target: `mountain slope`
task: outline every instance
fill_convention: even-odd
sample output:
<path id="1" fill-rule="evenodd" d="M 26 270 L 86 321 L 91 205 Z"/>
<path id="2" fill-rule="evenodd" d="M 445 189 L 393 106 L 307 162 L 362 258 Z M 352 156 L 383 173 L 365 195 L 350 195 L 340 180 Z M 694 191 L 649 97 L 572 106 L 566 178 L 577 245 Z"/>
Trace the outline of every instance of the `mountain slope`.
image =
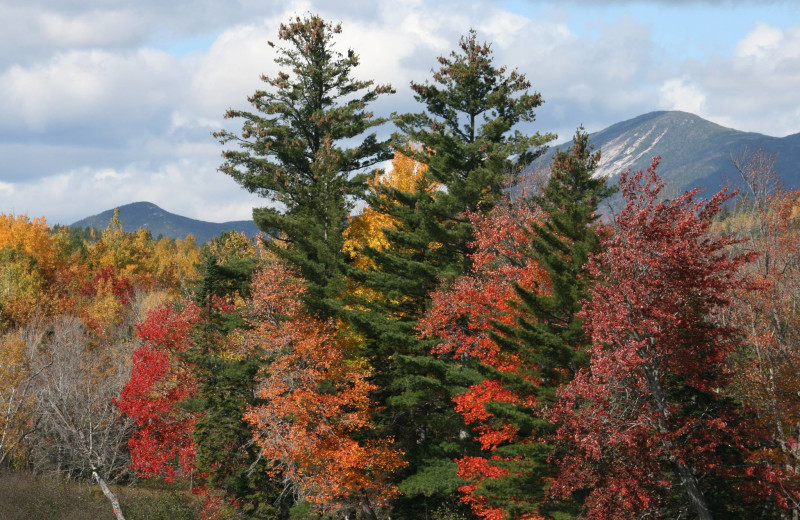
<path id="1" fill-rule="evenodd" d="M 740 154 L 746 149 L 754 152 L 760 144 L 765 151 L 777 154 L 777 172 L 788 187 L 800 187 L 800 134 L 779 138 L 756 133 L 739 131 L 721 126 L 689 113 L 676 111 L 649 113 L 611 126 L 601 131 L 590 134 L 590 141 L 601 153 L 601 160 L 596 174 L 614 178 L 627 169 L 637 170 L 647 168 L 650 164 L 653 156 L 660 155 L 662 159 L 659 172 L 667 183 L 666 194 L 679 193 L 697 186 L 715 191 L 726 185 L 735 186 L 740 182 L 739 175 L 732 163 L 732 158 Z M 534 168 L 547 167 L 555 150 L 552 149 L 534 163 Z M 566 142 L 552 148 L 567 148 L 572 142 Z"/>
<path id="2" fill-rule="evenodd" d="M 236 221 L 221 223 L 214 223 L 193 219 L 168 212 L 150 202 L 136 202 L 119 207 L 120 213 L 120 220 L 125 230 L 133 231 L 143 227 L 148 228 L 154 237 L 161 235 L 176 239 L 182 239 L 191 233 L 199 243 L 207 242 L 224 231 L 240 231 L 251 237 L 256 235 L 260 232 L 253 221 Z M 105 229 L 113 216 L 114 210 L 110 209 L 99 214 L 85 218 L 74 223 L 69 227 L 92 227 L 98 229 Z"/>

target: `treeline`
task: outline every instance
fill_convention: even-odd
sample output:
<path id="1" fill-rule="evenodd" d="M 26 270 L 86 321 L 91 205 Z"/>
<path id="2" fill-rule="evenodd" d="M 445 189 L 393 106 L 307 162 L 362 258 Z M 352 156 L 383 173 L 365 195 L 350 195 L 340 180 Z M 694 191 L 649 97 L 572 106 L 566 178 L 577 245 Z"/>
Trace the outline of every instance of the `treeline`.
<path id="1" fill-rule="evenodd" d="M 554 136 L 519 132 L 543 101 L 522 73 L 493 64 L 491 48 L 470 31 L 424 83 L 410 84 L 424 112 L 377 118 L 368 106 L 394 89 L 353 78 L 358 57 L 333 46 L 340 28 L 311 15 L 281 25 L 276 61 L 283 70 L 250 98 L 254 112 L 231 110 L 226 116 L 243 122 L 241 131 L 216 134 L 227 147 L 221 170 L 274 204 L 254 210 L 254 220 L 273 239 L 257 246 L 230 233 L 199 249 L 190 242 L 153 241 L 145 231 L 126 234 L 114 220 L 94 244 L 47 228 L 43 222 L 9 217 L 0 222 L 3 372 L 0 458 L 7 464 L 98 481 L 121 519 L 124 513 L 106 483 L 156 477 L 186 483 L 205 501 L 204 518 L 516 519 L 563 518 L 786 518 L 800 511 L 797 309 L 800 287 L 797 193 L 779 189 L 769 157 L 758 150 L 736 161 L 749 196 L 685 194 L 664 200 L 656 160 L 648 171 L 622 173 L 618 188 L 593 175 L 600 157 L 579 128 L 569 150 L 556 152 L 546 178 L 523 172 Z M 619 188 L 625 205 L 620 214 L 601 223 L 597 207 Z M 372 128 L 392 121 L 399 132 L 382 141 Z M 364 173 L 393 157 L 387 172 Z"/>

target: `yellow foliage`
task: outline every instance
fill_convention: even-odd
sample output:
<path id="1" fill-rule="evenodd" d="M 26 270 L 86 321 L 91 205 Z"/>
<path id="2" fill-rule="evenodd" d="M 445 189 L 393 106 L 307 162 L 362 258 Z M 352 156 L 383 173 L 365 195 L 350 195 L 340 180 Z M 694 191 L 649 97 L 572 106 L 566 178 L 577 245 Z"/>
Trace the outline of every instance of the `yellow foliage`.
<path id="1" fill-rule="evenodd" d="M 196 265 L 200 260 L 200 250 L 196 245 L 195 238 L 190 235 L 184 240 L 173 240 L 166 238 L 159 240 L 155 245 L 152 255 L 152 271 L 159 285 L 171 289 L 175 292 L 184 287 L 189 283 L 198 279 L 199 275 Z"/>
<path id="2" fill-rule="evenodd" d="M 18 259 L 4 258 L 0 265 L 0 331 L 3 324 L 10 325 L 22 324 L 37 308 L 46 304 L 46 298 L 44 298 L 45 284 L 39 272 L 31 264 L 29 259 L 24 256 Z"/>
<path id="3" fill-rule="evenodd" d="M 122 304 L 113 292 L 113 281 L 109 279 L 101 279 L 97 281 L 96 293 L 86 307 L 85 312 L 89 326 L 99 333 L 106 331 L 115 324 L 119 322 L 123 308 Z"/>
<path id="4" fill-rule="evenodd" d="M 210 255 L 218 258 L 222 260 L 230 258 L 249 258 L 256 257 L 258 253 L 257 249 L 252 240 L 243 233 L 234 231 L 229 231 L 221 234 L 220 236 L 204 245 Z"/>
<path id="5" fill-rule="evenodd" d="M 56 257 L 52 239 L 49 232 L 45 218 L 37 218 L 31 221 L 26 215 L 16 216 L 0 214 L 0 249 L 7 247 L 22 251 L 31 256 L 35 259 L 40 270 L 49 272 L 56 267 Z"/>
<path id="6" fill-rule="evenodd" d="M 388 243 L 383 230 L 394 225 L 393 217 L 367 206 L 359 216 L 353 218 L 344 233 L 344 240 L 343 249 L 352 259 L 355 266 L 361 270 L 373 266 L 372 261 L 360 252 L 367 246 L 379 250 L 387 247 Z M 428 167 L 396 150 L 392 163 L 392 167 L 389 171 L 382 174 L 378 172 L 370 181 L 370 185 L 373 191 L 380 194 L 383 187 L 409 192 L 424 191 L 433 191 L 437 187 L 424 174 Z"/>

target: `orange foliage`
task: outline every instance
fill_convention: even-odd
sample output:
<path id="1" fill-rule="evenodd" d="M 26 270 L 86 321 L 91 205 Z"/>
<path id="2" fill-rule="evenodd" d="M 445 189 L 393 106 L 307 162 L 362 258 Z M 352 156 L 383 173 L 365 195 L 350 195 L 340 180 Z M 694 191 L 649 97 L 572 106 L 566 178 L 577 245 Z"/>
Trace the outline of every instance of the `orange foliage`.
<path id="1" fill-rule="evenodd" d="M 355 441 L 350 435 L 369 429 L 372 403 L 367 395 L 376 388 L 368 382 L 369 371 L 364 361 L 353 356 L 337 338 L 333 324 L 316 319 L 305 312 L 301 301 L 305 291 L 300 279 L 284 265 L 274 262 L 256 274 L 253 282 L 250 321 L 255 330 L 242 341 L 241 347 L 252 352 L 260 351 L 268 363 L 258 378 L 258 396 L 265 403 L 247 410 L 245 417 L 253 426 L 255 439 L 266 458 L 274 461 L 276 472 L 280 472 L 300 496 L 324 512 L 361 508 L 380 508 L 397 493 L 386 477 L 404 464 L 389 440 Z"/>
<path id="2" fill-rule="evenodd" d="M 800 300 L 800 224 L 797 214 L 799 193 L 795 191 L 776 191 L 741 212 L 735 214 L 724 223 L 733 231 L 750 239 L 744 247 L 758 251 L 760 255 L 757 260 L 748 266 L 748 273 L 756 282 L 756 290 L 740 289 L 736 291 L 735 306 L 731 314 L 732 320 L 746 332 L 747 349 L 739 353 L 737 376 L 734 383 L 736 396 L 755 409 L 760 423 L 770 431 L 778 449 L 764 449 L 759 456 L 788 468 L 795 468 L 795 475 L 800 474 L 800 381 L 797 376 L 800 371 L 800 315 L 797 311 Z"/>

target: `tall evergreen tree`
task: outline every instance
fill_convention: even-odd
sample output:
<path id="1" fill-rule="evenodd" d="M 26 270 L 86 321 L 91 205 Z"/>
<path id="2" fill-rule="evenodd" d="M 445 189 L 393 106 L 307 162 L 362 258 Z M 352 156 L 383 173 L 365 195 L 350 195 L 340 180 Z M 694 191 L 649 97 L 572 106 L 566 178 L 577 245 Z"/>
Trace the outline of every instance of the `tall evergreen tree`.
<path id="1" fill-rule="evenodd" d="M 551 166 L 549 179 L 541 195 L 533 197 L 533 201 L 541 208 L 546 216 L 542 223 L 532 225 L 531 231 L 533 238 L 530 255 L 547 271 L 550 285 L 546 291 L 518 288 L 524 318 L 519 319 L 518 327 L 505 327 L 506 339 L 497 337 L 508 348 L 521 350 L 532 365 L 537 367 L 541 381 L 538 398 L 543 402 L 551 401 L 558 386 L 570 380 L 580 366 L 587 362 L 585 351 L 588 341 L 583 330 L 583 320 L 576 315 L 589 295 L 592 281 L 584 267 L 590 255 L 599 251 L 600 241 L 594 224 L 599 203 L 617 190 L 616 186 L 609 186 L 605 178 L 594 176 L 601 152 L 593 152 L 587 133 L 580 127 L 574 136 L 572 147 L 565 151 L 556 151 Z"/>
<path id="2" fill-rule="evenodd" d="M 508 427 L 517 435 L 487 452 L 481 460 L 485 466 L 484 477 L 471 493 L 482 507 L 498 507 L 516 519 L 532 513 L 561 519 L 579 511 L 575 504 L 555 503 L 548 500 L 547 490 L 555 472 L 548 460 L 553 451 L 546 438 L 555 428 L 542 415 L 543 405 L 552 404 L 557 388 L 571 380 L 578 369 L 586 364 L 588 340 L 584 334 L 582 320 L 576 315 L 589 295 L 592 281 L 585 266 L 590 254 L 599 252 L 600 241 L 594 224 L 599 203 L 617 189 L 607 185 L 606 178 L 593 176 L 601 154 L 593 152 L 587 134 L 579 127 L 570 149 L 556 151 L 551 164 L 550 176 L 540 195 L 532 197 L 530 202 L 543 217 L 532 221 L 529 231 L 530 243 L 524 255 L 546 273 L 546 283 L 530 287 L 516 286 L 516 298 L 510 302 L 515 309 L 516 323 L 495 321 L 490 336 L 506 357 L 518 360 L 519 369 L 511 371 L 499 371 L 493 366 L 482 365 L 476 368 L 488 378 L 502 383 L 503 389 L 515 396 L 516 402 L 490 401 L 483 405 L 493 416 L 494 428 Z M 534 407 L 518 404 L 536 402 Z"/>
<path id="3" fill-rule="evenodd" d="M 364 348 L 376 371 L 377 399 L 385 407 L 382 416 L 383 434 L 392 434 L 410 464 L 401 477 L 400 489 L 406 497 L 394 512 L 401 518 L 419 518 L 425 505 L 418 497 L 423 494 L 439 505 L 444 499 L 453 500 L 459 483 L 454 460 L 475 445 L 468 439 L 462 418 L 454 412 L 452 399 L 480 378 L 476 371 L 431 355 L 432 341 L 418 339 L 417 322 L 429 305 L 431 292 L 442 282 L 466 271 L 473 231 L 469 213 L 489 211 L 500 195 L 504 186 L 541 151 L 541 145 L 553 138 L 551 134 L 526 136 L 513 128 L 520 123 L 534 121 L 534 110 L 543 102 L 539 94 L 527 92 L 531 85 L 521 73 L 493 66 L 491 46 L 480 43 L 472 30 L 449 56 L 439 58 L 441 68 L 433 73 L 433 83 L 411 83 L 417 100 L 425 105 L 426 112 L 398 117 L 397 123 L 404 134 L 403 152 L 428 165 L 415 192 L 385 187 L 367 198 L 374 210 L 390 215 L 393 225 L 385 230 L 388 248 L 365 250 L 374 267 L 350 272 L 354 281 L 368 288 L 369 299 L 352 302 L 349 322 L 364 337 Z"/>
<path id="4" fill-rule="evenodd" d="M 255 209 L 253 215 L 257 226 L 274 237 L 267 247 L 300 269 L 309 286 L 308 304 L 313 311 L 321 312 L 323 316 L 335 314 L 334 297 L 344 289 L 344 255 L 342 251 L 342 232 L 357 199 L 362 197 L 366 186 L 364 170 L 392 157 L 388 141 L 379 140 L 375 133 L 363 135 L 370 129 L 385 122 L 368 111 L 367 106 L 381 95 L 393 92 L 390 85 L 373 86 L 373 82 L 353 79 L 352 71 L 360 63 L 357 56 L 351 49 L 344 55 L 335 50 L 332 39 L 341 32 L 341 26 L 327 23 L 315 14 L 280 25 L 279 37 L 289 45 L 278 48 L 276 63 L 284 69 L 274 77 L 261 76 L 270 89 L 258 91 L 248 99 L 258 112 L 228 110 L 226 118 L 245 119 L 240 134 L 224 130 L 215 134 L 223 144 L 233 142 L 239 145 L 239 150 L 227 150 L 222 154 L 226 162 L 219 168 L 248 190 L 279 205 Z"/>
<path id="5" fill-rule="evenodd" d="M 264 363 L 260 358 L 243 356 L 229 347 L 230 336 L 246 325 L 241 313 L 241 302 L 249 295 L 251 278 L 257 263 L 254 248 L 243 236 L 235 233 L 226 233 L 211 243 L 200 266 L 201 277 L 195 289 L 195 301 L 200 310 L 200 318 L 194 326 L 192 344 L 185 357 L 193 364 L 198 383 L 197 397 L 184 405 L 200 413 L 193 435 L 197 454 L 196 462 L 198 473 L 205 476 L 203 481 L 209 489 L 223 491 L 225 499 L 234 499 L 237 510 L 248 518 L 258 519 L 277 518 L 281 511 L 285 514 L 289 504 L 281 501 L 282 486 L 268 474 L 268 462 L 260 457 L 260 449 L 252 440 L 252 428 L 243 418 L 246 407 L 260 404 L 255 395 L 255 375 Z"/>

